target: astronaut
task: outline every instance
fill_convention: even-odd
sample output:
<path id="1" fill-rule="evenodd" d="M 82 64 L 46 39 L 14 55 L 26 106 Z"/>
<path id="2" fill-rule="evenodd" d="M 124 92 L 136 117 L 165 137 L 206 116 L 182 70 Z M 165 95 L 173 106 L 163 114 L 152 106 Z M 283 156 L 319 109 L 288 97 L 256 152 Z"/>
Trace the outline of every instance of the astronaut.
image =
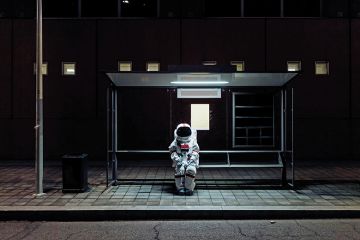
<path id="1" fill-rule="evenodd" d="M 192 195 L 195 187 L 195 180 L 196 170 L 199 166 L 199 148 L 196 137 L 197 133 L 195 129 L 191 128 L 189 124 L 181 123 L 176 128 L 174 131 L 174 141 L 170 144 L 169 149 L 172 161 L 173 161 L 173 167 L 175 167 L 175 185 L 177 190 L 177 194 L 182 195 Z"/>

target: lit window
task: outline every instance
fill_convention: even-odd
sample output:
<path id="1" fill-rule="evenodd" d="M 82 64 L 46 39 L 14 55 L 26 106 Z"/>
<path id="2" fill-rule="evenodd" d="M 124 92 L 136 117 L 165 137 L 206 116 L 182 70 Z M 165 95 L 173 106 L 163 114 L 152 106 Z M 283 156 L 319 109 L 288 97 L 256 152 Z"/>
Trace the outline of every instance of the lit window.
<path id="1" fill-rule="evenodd" d="M 203 64 L 205 66 L 213 66 L 217 65 L 217 62 L 215 61 L 203 61 L 202 65 Z"/>
<path id="2" fill-rule="evenodd" d="M 191 104 L 191 127 L 192 127 L 198 130 L 209 130 L 210 117 L 209 104 Z"/>
<path id="3" fill-rule="evenodd" d="M 118 70 L 121 72 L 128 72 L 132 71 L 132 62 L 128 62 L 120 61 L 118 63 Z"/>
<path id="4" fill-rule="evenodd" d="M 63 75 L 75 75 L 76 73 L 76 63 L 63 62 Z"/>
<path id="5" fill-rule="evenodd" d="M 47 69 L 48 67 L 48 62 L 47 64 L 46 62 L 42 64 L 42 73 L 43 75 L 47 75 L 48 73 Z M 34 74 L 36 74 L 36 63 L 34 63 Z"/>
<path id="6" fill-rule="evenodd" d="M 301 70 L 301 61 L 288 61 L 287 64 L 287 71 L 292 72 L 296 72 Z"/>
<path id="7" fill-rule="evenodd" d="M 160 63 L 156 62 L 150 62 L 146 63 L 146 71 L 151 72 L 156 72 L 160 71 Z"/>
<path id="8" fill-rule="evenodd" d="M 231 65 L 236 66 L 236 71 L 241 72 L 245 71 L 245 65 L 244 61 L 231 61 Z"/>
<path id="9" fill-rule="evenodd" d="M 315 64 L 315 74 L 318 75 L 328 75 L 329 73 L 329 62 L 325 61 L 316 61 Z"/>

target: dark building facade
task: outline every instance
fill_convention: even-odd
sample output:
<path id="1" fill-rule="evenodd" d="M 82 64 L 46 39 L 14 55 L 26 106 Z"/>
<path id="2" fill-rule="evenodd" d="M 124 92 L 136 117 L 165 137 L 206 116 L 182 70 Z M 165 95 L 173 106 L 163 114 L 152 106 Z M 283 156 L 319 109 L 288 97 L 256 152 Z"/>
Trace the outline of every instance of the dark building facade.
<path id="1" fill-rule="evenodd" d="M 132 61 L 132 71 L 145 71 L 147 62 L 154 61 L 160 63 L 160 70 L 166 71 L 169 65 L 200 65 L 205 61 L 215 61 L 219 65 L 230 65 L 230 61 L 245 61 L 245 72 L 287 72 L 287 61 L 301 61 L 301 72 L 294 82 L 295 92 L 295 144 L 296 158 L 305 160 L 318 159 L 329 160 L 358 159 L 360 155 L 360 1 L 320 1 L 312 7 L 301 7 L 302 1 L 229 1 L 230 6 L 219 8 L 208 1 L 137 1 L 112 1 L 95 11 L 98 1 L 59 1 L 59 6 L 49 5 L 49 1 L 44 1 L 44 15 L 48 17 L 44 21 L 44 60 L 48 65 L 47 74 L 44 78 L 45 154 L 48 159 L 57 158 L 67 152 L 87 152 L 94 159 L 104 158 L 106 150 L 106 89 L 107 79 L 103 71 L 118 71 L 118 61 Z M 35 51 L 35 34 L 34 5 L 26 5 L 28 1 L 1 1 L 0 26 L 0 160 L 34 159 L 35 77 L 34 73 Z M 134 113 L 134 121 L 141 124 L 141 114 L 136 115 L 136 109 L 144 108 L 146 94 L 153 96 L 160 104 L 166 102 L 167 94 L 159 90 L 151 90 L 139 95 L 128 93 L 127 106 L 123 105 L 123 111 Z M 315 75 L 315 65 L 317 61 L 328 62 L 329 74 Z M 63 62 L 76 63 L 76 75 L 62 75 Z M 167 118 L 156 123 L 168 133 L 173 126 L 169 126 Z M 66 5 L 73 6 L 71 11 L 64 10 Z M 140 143 L 146 145 L 144 138 Z"/>

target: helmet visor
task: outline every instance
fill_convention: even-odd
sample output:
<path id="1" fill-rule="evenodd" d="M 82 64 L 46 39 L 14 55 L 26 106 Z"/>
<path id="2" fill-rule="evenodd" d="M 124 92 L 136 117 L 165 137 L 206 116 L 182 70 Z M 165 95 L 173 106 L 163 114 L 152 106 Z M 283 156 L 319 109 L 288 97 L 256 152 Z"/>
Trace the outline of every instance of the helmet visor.
<path id="1" fill-rule="evenodd" d="M 191 128 L 187 127 L 179 127 L 177 130 L 176 134 L 178 135 L 176 136 L 183 137 L 190 137 L 192 133 Z"/>

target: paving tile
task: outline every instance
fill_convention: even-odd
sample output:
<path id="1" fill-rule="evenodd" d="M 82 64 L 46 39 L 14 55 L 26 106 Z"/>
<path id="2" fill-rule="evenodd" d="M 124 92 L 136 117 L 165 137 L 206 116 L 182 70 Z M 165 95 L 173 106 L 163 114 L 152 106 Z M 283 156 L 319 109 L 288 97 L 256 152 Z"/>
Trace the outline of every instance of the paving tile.
<path id="1" fill-rule="evenodd" d="M 64 206 L 67 202 L 68 204 L 68 199 L 61 199 L 57 200 L 50 205 L 54 206 Z"/>
<path id="2" fill-rule="evenodd" d="M 160 205 L 160 201 L 147 201 L 146 204 L 148 206 L 159 206 Z"/>
<path id="3" fill-rule="evenodd" d="M 70 199 L 75 197 L 75 195 L 71 194 L 66 194 L 60 197 L 63 199 Z"/>
<path id="4" fill-rule="evenodd" d="M 121 199 L 125 196 L 121 195 L 114 195 L 110 198 L 113 199 Z"/>
<path id="5" fill-rule="evenodd" d="M 78 206 L 93 206 L 91 205 L 93 204 L 89 203 L 84 202 L 86 203 L 81 202 Z"/>
<path id="6" fill-rule="evenodd" d="M 85 193 L 71 194 L 63 194 L 61 190 L 61 169 L 57 167 L 49 167 L 45 169 L 48 191 L 46 197 L 41 199 L 33 197 L 34 189 L 33 183 L 34 177 L 33 168 L 22 166 L 0 166 L 2 177 L 0 181 L 0 206 L 48 206 L 114 206 L 118 205 L 153 206 L 242 206 L 360 206 L 360 198 L 358 178 L 360 174 L 360 164 L 353 167 L 332 166 L 324 167 L 311 166 L 299 167 L 297 171 L 297 179 L 310 182 L 296 191 L 283 189 L 263 189 L 259 188 L 249 189 L 242 189 L 242 185 L 232 185 L 231 189 L 223 189 L 220 184 L 229 183 L 233 184 L 235 181 L 217 181 L 216 178 L 240 178 L 244 179 L 277 178 L 279 173 L 272 170 L 230 169 L 211 170 L 203 168 L 199 173 L 198 184 L 193 196 L 182 196 L 174 195 L 174 186 L 172 181 L 166 181 L 162 183 L 158 181 L 142 185 L 139 180 L 139 184 L 123 184 L 106 189 L 103 168 L 90 168 L 89 179 L 91 190 Z M 149 178 L 168 179 L 173 178 L 173 169 L 164 167 L 149 167 L 139 168 L 120 168 L 120 179 L 132 178 L 137 179 Z M 311 180 L 327 180 L 332 182 L 324 183 L 316 183 L 312 184 Z M 206 182 L 200 179 L 214 179 L 214 180 Z M 342 182 L 336 180 L 348 180 Z"/>
<path id="7" fill-rule="evenodd" d="M 27 205 L 28 202 L 15 202 L 11 205 L 16 206 L 23 206 Z"/>
<path id="8" fill-rule="evenodd" d="M 172 205 L 172 201 L 170 200 L 160 200 L 160 205 L 167 206 L 171 206 Z"/>
<path id="9" fill-rule="evenodd" d="M 134 198 L 124 198 L 123 197 L 122 202 L 132 202 L 136 199 Z"/>
<path id="10" fill-rule="evenodd" d="M 96 199 L 84 199 L 80 202 L 83 203 L 91 203 L 96 201 Z"/>

